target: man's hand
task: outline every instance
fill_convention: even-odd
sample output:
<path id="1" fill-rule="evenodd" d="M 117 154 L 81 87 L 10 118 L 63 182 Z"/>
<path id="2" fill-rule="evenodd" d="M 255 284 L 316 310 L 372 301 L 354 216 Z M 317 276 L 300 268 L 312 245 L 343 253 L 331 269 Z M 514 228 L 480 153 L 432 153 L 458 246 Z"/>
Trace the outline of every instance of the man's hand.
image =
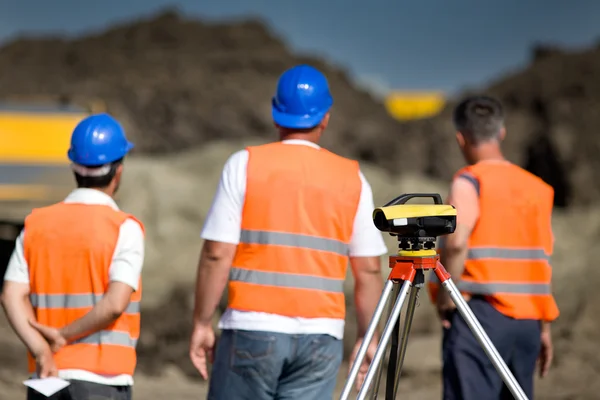
<path id="1" fill-rule="evenodd" d="M 190 358 L 193 364 L 199 372 L 202 377 L 206 380 L 208 379 L 207 359 L 211 363 L 213 362 L 215 339 L 214 331 L 211 325 L 200 324 L 196 324 L 191 337 L 190 346 Z"/>
<path id="2" fill-rule="evenodd" d="M 30 325 L 38 331 L 47 341 L 53 353 L 57 352 L 68 343 L 60 330 L 55 328 L 38 323 L 37 321 L 29 320 Z"/>
<path id="3" fill-rule="evenodd" d="M 377 340 L 373 339 L 368 347 L 364 358 L 359 370 L 356 381 L 356 390 L 359 391 L 364 381 L 369 367 L 374 357 L 378 344 Z M 363 340 L 361 337 L 357 341 L 351 354 L 349 361 L 349 369 L 351 369 L 356 359 L 359 349 L 362 344 Z"/>
<path id="4" fill-rule="evenodd" d="M 540 353 L 538 358 L 539 372 L 539 377 L 544 378 L 547 374 L 551 365 L 553 357 L 553 348 L 552 339 L 550 331 L 546 331 L 541 333 L 541 346 Z"/>
<path id="5" fill-rule="evenodd" d="M 35 359 L 36 363 L 36 371 L 40 379 L 41 378 L 54 377 L 58 376 L 58 370 L 54 361 L 52 351 L 47 347 L 33 355 Z"/>
<path id="6" fill-rule="evenodd" d="M 456 309 L 456 306 L 450 296 L 449 293 L 444 290 L 440 290 L 437 297 L 437 302 L 436 306 L 438 314 L 444 328 L 448 330 L 451 326 L 450 320 L 453 313 Z"/>
<path id="7" fill-rule="evenodd" d="M 212 326 L 212 318 L 221 298 L 227 283 L 231 266 L 236 250 L 235 244 L 206 240 L 203 246 L 198 268 L 195 295 L 194 320 L 194 328 L 190 343 L 190 355 L 191 361 L 204 379 L 208 379 L 208 373 L 207 362 L 213 362 L 213 357 L 215 342 L 215 336 Z"/>
<path id="8" fill-rule="evenodd" d="M 436 306 L 438 314 L 444 328 L 449 329 L 451 325 L 450 319 L 454 313 L 457 307 L 453 300 L 451 298 L 448 292 L 444 290 L 440 290 L 437 297 L 437 302 Z M 471 295 L 466 293 L 462 294 L 464 300 L 468 302 L 471 298 Z"/>

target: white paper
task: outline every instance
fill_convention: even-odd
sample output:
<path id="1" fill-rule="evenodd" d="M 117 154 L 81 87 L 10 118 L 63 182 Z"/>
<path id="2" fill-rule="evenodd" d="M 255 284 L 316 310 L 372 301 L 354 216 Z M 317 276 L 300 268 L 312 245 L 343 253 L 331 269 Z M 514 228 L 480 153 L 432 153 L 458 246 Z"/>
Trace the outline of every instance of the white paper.
<path id="1" fill-rule="evenodd" d="M 30 379 L 23 382 L 24 385 L 29 387 L 33 389 L 47 397 L 49 397 L 61 390 L 70 385 L 70 382 L 56 377 L 48 377 L 50 378 L 38 379 Z"/>

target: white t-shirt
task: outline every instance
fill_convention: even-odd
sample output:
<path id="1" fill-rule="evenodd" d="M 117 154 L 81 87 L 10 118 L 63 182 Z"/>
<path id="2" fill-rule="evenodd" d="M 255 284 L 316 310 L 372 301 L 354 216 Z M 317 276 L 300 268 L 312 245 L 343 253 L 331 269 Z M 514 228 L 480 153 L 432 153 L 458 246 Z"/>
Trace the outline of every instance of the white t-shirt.
<path id="1" fill-rule="evenodd" d="M 248 161 L 248 151 L 244 149 L 233 154 L 227 161 L 223 169 L 222 176 L 202 231 L 201 237 L 207 240 L 238 244 L 240 238 L 242 213 L 246 189 L 246 169 Z M 343 339 L 344 320 L 325 318 L 309 318 L 289 317 L 271 314 L 227 309 L 221 318 L 219 325 L 219 329 L 232 329 L 279 332 L 289 334 L 329 334 L 339 339 Z M 380 256 L 388 252 L 381 233 L 373 224 L 372 215 L 374 204 L 371 188 L 363 174 L 359 171 L 362 187 L 359 203 L 354 222 L 353 232 L 349 246 L 349 257 L 356 257 Z M 283 143 L 293 145 L 304 145 L 321 148 L 317 145 L 309 141 L 295 139 L 282 141 Z"/>
<path id="2" fill-rule="evenodd" d="M 144 259 L 144 235 L 140 224 L 132 219 L 127 219 L 121 226 L 109 273 L 109 280 L 122 282 L 137 290 Z M 4 277 L 5 281 L 29 284 L 29 269 L 24 254 L 23 244 L 24 234 L 24 229 L 18 237 Z M 128 375 L 121 375 L 114 377 L 101 376 L 88 371 L 78 370 L 60 370 L 58 376 L 64 379 L 84 380 L 111 386 L 133 385 L 133 377 Z M 104 193 L 93 189 L 80 188 L 71 192 L 63 202 L 68 203 L 75 203 L 108 205 L 118 211 L 118 207 L 112 198 Z"/>

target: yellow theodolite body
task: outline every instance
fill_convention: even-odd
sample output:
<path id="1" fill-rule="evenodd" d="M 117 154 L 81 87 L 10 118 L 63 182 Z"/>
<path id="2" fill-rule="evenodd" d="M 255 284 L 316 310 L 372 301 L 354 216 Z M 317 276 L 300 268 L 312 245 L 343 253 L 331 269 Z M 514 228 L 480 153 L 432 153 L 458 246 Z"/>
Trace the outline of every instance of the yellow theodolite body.
<path id="1" fill-rule="evenodd" d="M 382 207 L 375 208 L 372 215 L 374 223 L 378 230 L 397 236 L 400 243 L 400 248 L 406 250 L 426 250 L 433 251 L 434 243 L 436 237 L 453 233 L 456 227 L 456 209 L 451 205 L 442 204 L 440 194 L 406 194 L 398 197 Z M 436 204 L 403 204 L 408 200 L 417 197 L 432 197 Z"/>

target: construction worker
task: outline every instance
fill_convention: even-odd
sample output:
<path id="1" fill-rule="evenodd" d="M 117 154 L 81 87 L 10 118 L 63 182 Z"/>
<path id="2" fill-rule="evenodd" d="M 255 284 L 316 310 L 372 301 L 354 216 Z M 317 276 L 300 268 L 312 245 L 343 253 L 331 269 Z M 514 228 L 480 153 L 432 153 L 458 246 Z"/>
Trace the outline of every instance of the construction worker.
<path id="1" fill-rule="evenodd" d="M 140 277 L 144 256 L 144 229 L 142 223 L 131 215 L 119 210 L 112 197 L 118 189 L 123 169 L 122 159 L 133 148 L 119 123 L 106 113 L 84 118 L 74 129 L 68 154 L 78 186 L 62 202 L 34 210 L 26 219 L 7 268 L 2 301 L 8 320 L 29 351 L 29 372 L 39 377 L 57 376 L 69 381 L 71 385 L 49 398 L 65 400 L 131 399 L 132 378 L 136 364 L 136 345 L 140 330 L 139 304 L 142 290 Z M 30 388 L 26 396 L 29 400 L 48 399 Z"/>
<path id="2" fill-rule="evenodd" d="M 440 245 L 441 261 L 457 284 L 475 315 L 529 398 L 533 398 L 533 383 L 537 360 L 541 377 L 547 374 L 552 358 L 552 346 L 550 323 L 558 317 L 559 312 L 551 291 L 551 268 L 549 260 L 553 247 L 551 220 L 554 189 L 537 177 L 505 159 L 499 146 L 506 135 L 502 105 L 498 100 L 483 95 L 465 98 L 454 110 L 454 119 L 457 141 L 468 165 L 457 172 L 452 183 L 448 200 L 458 211 L 456 232 L 443 238 Z M 442 349 L 443 365 L 443 399 L 513 399 L 492 364 L 460 315 L 446 290 L 440 290 L 439 282 L 434 274 L 430 274 L 429 292 L 441 319 L 444 332 Z"/>
<path id="3" fill-rule="evenodd" d="M 211 319 L 228 282 L 228 307 L 218 323 L 222 331 L 215 354 L 208 398 L 216 400 L 262 399 L 331 399 L 342 359 L 345 310 L 344 283 L 349 259 L 355 282 L 355 299 L 359 337 L 353 354 L 360 345 L 382 291 L 380 258 L 387 250 L 381 234 L 374 226 L 372 219 L 373 201 L 371 188 L 355 161 L 338 156 L 320 147 L 318 143 L 328 125 L 333 101 L 326 78 L 319 70 L 307 65 L 298 65 L 284 72 L 280 77 L 272 104 L 272 116 L 281 141 L 247 148 L 232 155 L 225 164 L 220 182 L 201 236 L 205 239 L 198 267 L 194 321 L 190 352 L 191 359 L 202 376 L 207 379 L 207 358 L 211 359 L 215 342 Z M 376 348 L 377 341 L 373 339 L 361 370 L 361 383 Z"/>

